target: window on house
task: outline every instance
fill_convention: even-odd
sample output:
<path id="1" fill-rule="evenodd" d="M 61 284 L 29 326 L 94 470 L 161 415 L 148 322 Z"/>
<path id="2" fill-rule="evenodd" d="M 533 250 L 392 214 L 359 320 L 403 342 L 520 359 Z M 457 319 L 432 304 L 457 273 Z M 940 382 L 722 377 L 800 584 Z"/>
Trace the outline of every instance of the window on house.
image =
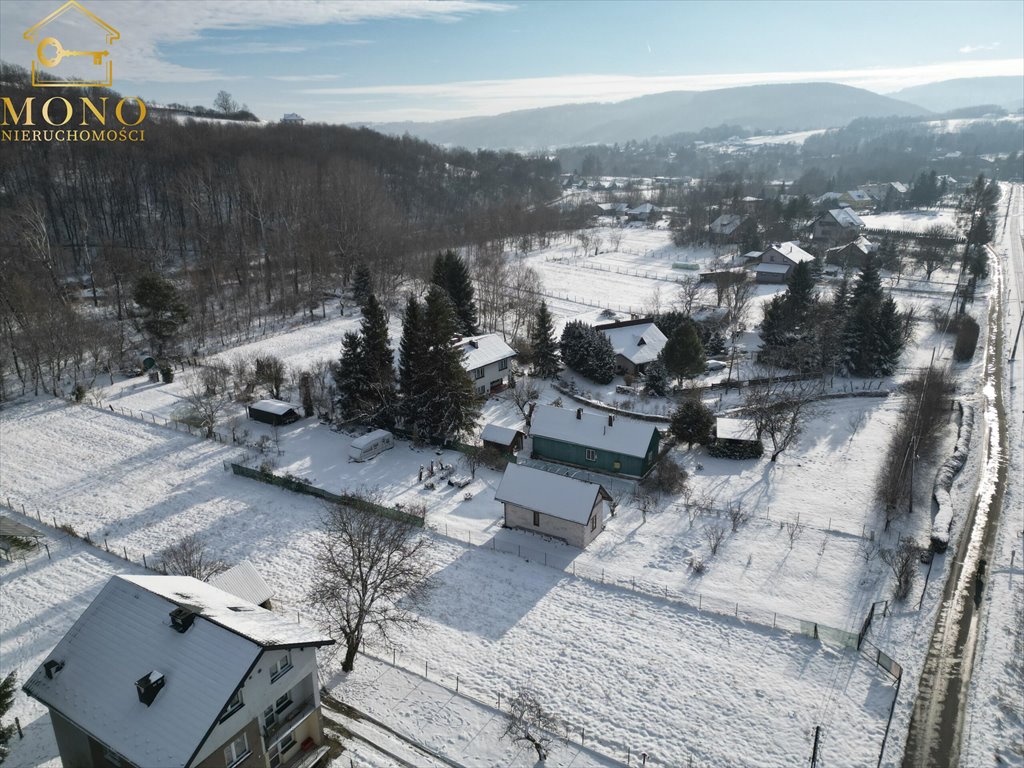
<path id="1" fill-rule="evenodd" d="M 296 744 L 293 734 L 289 733 L 281 741 L 274 745 L 268 750 L 268 754 L 271 768 L 280 768 L 284 761 L 287 752 L 293 748 Z"/>
<path id="2" fill-rule="evenodd" d="M 292 668 L 290 653 L 287 653 L 276 662 L 271 665 L 270 670 L 270 676 L 271 682 L 274 682 Z"/>
<path id="3" fill-rule="evenodd" d="M 595 449 L 586 449 L 585 457 L 587 461 L 596 461 L 597 455 Z"/>
<path id="4" fill-rule="evenodd" d="M 592 513 L 591 519 L 591 523 L 590 525 L 591 531 L 595 531 L 596 529 L 597 519 L 597 515 L 596 513 Z"/>
<path id="5" fill-rule="evenodd" d="M 484 367 L 479 367 L 481 368 L 474 369 L 473 373 L 474 379 L 478 380 L 484 378 L 485 372 Z"/>
<path id="6" fill-rule="evenodd" d="M 540 523 L 540 513 L 534 510 L 533 515 L 533 525 L 539 527 Z"/>
<path id="7" fill-rule="evenodd" d="M 240 688 L 232 697 L 227 704 L 223 713 L 220 719 L 223 721 L 227 719 L 236 712 L 242 708 L 243 704 L 242 692 Z"/>
<path id="8" fill-rule="evenodd" d="M 275 712 L 279 714 L 286 710 L 292 704 L 292 700 L 290 692 L 278 698 L 275 704 Z"/>
<path id="9" fill-rule="evenodd" d="M 508 359 L 506 358 L 507 359 L 502 359 L 499 363 L 499 370 L 506 370 L 508 367 Z"/>
<path id="10" fill-rule="evenodd" d="M 116 753 L 107 749 L 104 753 L 104 761 L 113 768 L 121 768 L 124 764 L 120 756 Z"/>
<path id="11" fill-rule="evenodd" d="M 277 716 L 273 705 L 264 709 L 264 727 L 269 730 L 277 723 Z"/>
<path id="12" fill-rule="evenodd" d="M 485 394 L 486 390 L 485 386 L 481 385 L 476 388 L 476 393 L 479 395 Z"/>
<path id="13" fill-rule="evenodd" d="M 227 768 L 231 768 L 241 762 L 250 754 L 250 750 L 248 746 L 246 734 L 243 732 L 226 747 L 224 751 L 225 764 Z"/>

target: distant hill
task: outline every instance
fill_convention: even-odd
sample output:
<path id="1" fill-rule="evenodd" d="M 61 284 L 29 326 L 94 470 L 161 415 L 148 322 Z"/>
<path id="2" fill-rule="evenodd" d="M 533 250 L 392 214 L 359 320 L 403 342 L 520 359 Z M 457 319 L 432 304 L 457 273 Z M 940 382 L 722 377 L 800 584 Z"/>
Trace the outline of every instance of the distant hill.
<path id="1" fill-rule="evenodd" d="M 936 82 L 904 89 L 886 95 L 893 98 L 915 104 L 936 112 L 945 112 L 966 107 L 988 104 L 998 105 L 1012 111 L 1019 109 L 1024 105 L 1024 76 L 1001 76 L 997 77 L 962 78 Z"/>
<path id="2" fill-rule="evenodd" d="M 679 91 L 650 95 L 614 103 L 585 103 L 517 111 L 491 116 L 429 122 L 379 123 L 369 127 L 390 134 L 409 134 L 432 142 L 474 148 L 532 149 L 593 143 L 614 143 L 699 130 L 724 124 L 737 125 L 761 131 L 792 131 L 843 126 L 858 117 L 919 116 L 930 114 L 925 108 L 860 89 L 832 83 L 808 83 L 751 86 L 697 92 Z"/>

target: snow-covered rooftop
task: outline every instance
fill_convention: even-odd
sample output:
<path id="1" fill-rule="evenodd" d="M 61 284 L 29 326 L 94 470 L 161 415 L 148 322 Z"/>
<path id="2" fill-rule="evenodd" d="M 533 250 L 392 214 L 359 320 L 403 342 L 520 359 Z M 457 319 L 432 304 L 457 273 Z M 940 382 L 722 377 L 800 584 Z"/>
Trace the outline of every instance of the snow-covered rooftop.
<path id="1" fill-rule="evenodd" d="M 716 418 L 716 435 L 719 439 L 742 440 L 754 440 L 756 433 L 753 422 L 747 419 L 721 417 Z"/>
<path id="2" fill-rule="evenodd" d="M 715 234 L 726 235 L 732 234 L 740 225 L 744 218 L 741 214 L 722 214 L 713 221 L 710 225 L 710 231 Z"/>
<path id="3" fill-rule="evenodd" d="M 115 576 L 108 582 L 47 658 L 64 665 L 49 678 L 43 665 L 36 669 L 23 686 L 30 695 L 55 709 L 136 766 L 185 766 L 192 758 L 236 689 L 265 648 L 324 645 L 333 642 L 319 633 L 286 620 L 207 583 L 185 576 Z M 166 681 L 149 706 L 140 701 L 135 683 L 159 669 Z M 192 625 L 182 633 L 171 627 L 170 612 L 185 606 L 196 614 Z"/>
<path id="4" fill-rule="evenodd" d="M 222 590 L 251 603 L 258 605 L 270 599 L 273 595 L 273 591 L 248 560 L 243 560 L 236 565 L 211 579 L 208 583 Z"/>
<path id="5" fill-rule="evenodd" d="M 481 440 L 507 446 L 511 446 L 519 431 L 513 428 L 501 426 L 493 423 L 489 423 L 483 427 L 481 434 Z"/>
<path id="6" fill-rule="evenodd" d="M 798 244 L 794 242 L 775 243 L 762 253 L 762 261 L 764 261 L 766 256 L 773 252 L 781 255 L 793 263 L 800 263 L 806 261 L 814 261 L 814 256 L 800 248 Z"/>
<path id="7" fill-rule="evenodd" d="M 837 223 L 846 228 L 859 228 L 864 227 L 864 222 L 858 215 L 848 208 L 839 208 L 835 209 L 830 209 L 828 213 Z"/>
<path id="8" fill-rule="evenodd" d="M 381 438 L 392 437 L 392 433 L 386 430 L 381 429 L 377 429 L 357 438 L 353 439 L 351 443 L 351 448 L 360 450 L 366 448 Z"/>
<path id="9" fill-rule="evenodd" d="M 266 399 L 252 403 L 248 408 L 255 410 L 276 415 L 284 415 L 292 410 L 296 410 L 297 406 L 291 404 L 286 402 L 272 399 Z"/>
<path id="10" fill-rule="evenodd" d="M 661 330 L 652 322 L 615 328 L 609 328 L 597 327 L 609 340 L 616 354 L 621 355 L 634 364 L 638 365 L 648 363 L 656 359 L 667 343 L 667 338 Z"/>
<path id="11" fill-rule="evenodd" d="M 504 341 L 500 335 L 494 333 L 463 338 L 455 345 L 463 349 L 464 354 L 463 367 L 470 371 L 516 355 L 516 351 Z"/>
<path id="12" fill-rule="evenodd" d="M 783 274 L 789 271 L 791 267 L 785 264 L 759 263 L 755 268 L 756 272 L 770 273 Z"/>
<path id="13" fill-rule="evenodd" d="M 645 457 L 656 428 L 653 424 L 617 417 L 582 412 L 578 409 L 565 409 L 552 406 L 538 405 L 535 409 L 531 421 L 530 435 L 537 436 L 609 451 L 635 457 Z"/>
<path id="14" fill-rule="evenodd" d="M 509 503 L 582 525 L 587 523 L 599 494 L 605 493 L 603 487 L 597 484 L 517 464 L 508 464 L 495 495 L 497 501 Z"/>

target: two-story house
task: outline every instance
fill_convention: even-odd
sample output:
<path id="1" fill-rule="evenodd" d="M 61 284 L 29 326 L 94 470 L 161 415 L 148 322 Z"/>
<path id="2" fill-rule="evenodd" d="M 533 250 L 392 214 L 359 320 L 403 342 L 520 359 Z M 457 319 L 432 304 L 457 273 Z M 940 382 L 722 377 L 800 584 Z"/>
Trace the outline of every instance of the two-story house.
<path id="1" fill-rule="evenodd" d="M 798 264 L 804 262 L 813 262 L 816 257 L 800 248 L 796 242 L 774 243 L 760 255 L 760 263 L 755 267 L 756 282 L 761 283 L 785 283 L 792 269 Z"/>
<path id="2" fill-rule="evenodd" d="M 327 756 L 320 705 L 316 649 L 334 642 L 311 627 L 297 624 L 191 576 L 113 576 L 23 687 L 25 692 L 48 707 L 62 764 L 83 768 L 313 768 Z"/>
<path id="3" fill-rule="evenodd" d="M 601 331 L 609 340 L 614 349 L 617 373 L 642 374 L 650 363 L 657 359 L 667 343 L 667 336 L 649 319 L 636 319 L 598 325 L 594 328 Z"/>
<path id="4" fill-rule="evenodd" d="M 508 383 L 511 361 L 516 355 L 515 350 L 506 343 L 499 334 L 487 334 L 471 337 L 464 337 L 455 345 L 463 350 L 463 365 L 473 381 L 474 390 L 477 396 L 502 390 Z"/>
<path id="5" fill-rule="evenodd" d="M 816 242 L 822 241 L 829 243 L 849 242 L 856 237 L 865 226 L 864 222 L 855 212 L 848 208 L 835 208 L 827 211 L 819 216 L 812 224 L 812 235 Z"/>

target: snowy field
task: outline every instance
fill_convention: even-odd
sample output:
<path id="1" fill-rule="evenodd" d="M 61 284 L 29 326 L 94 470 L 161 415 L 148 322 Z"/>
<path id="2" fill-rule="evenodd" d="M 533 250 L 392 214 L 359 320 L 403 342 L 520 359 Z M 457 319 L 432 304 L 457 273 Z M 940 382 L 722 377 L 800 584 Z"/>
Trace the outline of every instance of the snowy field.
<path id="1" fill-rule="evenodd" d="M 465 545 L 440 537 L 433 552 L 440 586 L 424 612 L 430 631 L 408 640 L 410 661 L 428 660 L 482 694 L 508 690 L 527 679 L 557 703 L 556 709 L 608 752 L 629 744 L 662 756 L 662 765 L 677 765 L 691 754 L 700 762 L 720 763 L 740 754 L 739 764 L 789 765 L 808 750 L 808 723 L 834 712 L 830 733 L 835 754 L 871 755 L 876 749 L 891 695 L 883 674 L 855 653 L 829 650 L 818 643 L 597 584 L 509 555 Z M 239 451 L 107 412 L 46 401 L 5 412 L 4 437 L 20 447 L 6 464 L 0 496 L 22 499 L 47 499 L 45 511 L 136 559 L 176 540 L 185 531 L 199 531 L 220 555 L 231 561 L 250 558 L 276 591 L 282 611 L 301 610 L 309 579 L 320 506 L 313 500 L 225 473 L 221 462 L 234 458 Z M 765 763 L 744 749 L 751 743 L 762 745 Z M 10 634 L 4 629 L 4 654 L 25 654 L 7 645 Z M 734 731 L 727 742 L 719 737 L 726 724 Z M 79 611 L 59 608 L 68 623 Z"/>
<path id="2" fill-rule="evenodd" d="M 955 225 L 955 211 L 951 209 L 933 209 L 929 210 L 917 210 L 871 214 L 861 214 L 860 217 L 868 229 L 875 229 L 922 233 L 934 226 L 941 226 L 953 229 Z"/>

